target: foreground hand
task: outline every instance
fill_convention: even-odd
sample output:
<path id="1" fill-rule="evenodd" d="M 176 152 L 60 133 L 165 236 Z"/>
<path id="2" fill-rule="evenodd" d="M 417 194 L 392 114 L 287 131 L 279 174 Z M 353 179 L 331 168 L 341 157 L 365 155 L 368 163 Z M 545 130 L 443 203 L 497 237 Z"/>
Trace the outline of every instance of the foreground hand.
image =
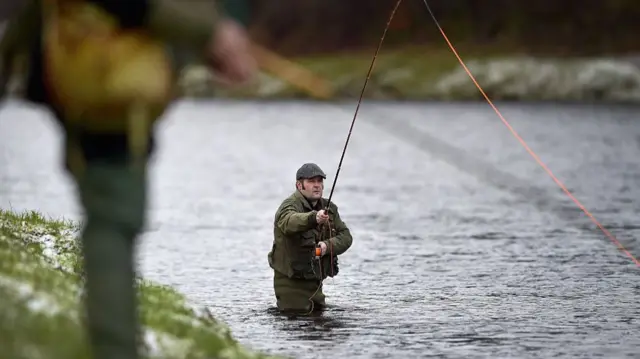
<path id="1" fill-rule="evenodd" d="M 327 244 L 324 242 L 319 242 L 319 243 L 321 250 L 321 256 L 324 256 L 326 254 L 327 250 Z"/>
<path id="2" fill-rule="evenodd" d="M 230 19 L 225 19 L 219 23 L 214 36 L 208 50 L 208 55 L 211 67 L 220 81 L 228 85 L 237 85 L 249 82 L 255 74 L 257 69 L 256 61 L 252 54 L 248 35 L 241 25 Z"/>
<path id="3" fill-rule="evenodd" d="M 329 216 L 327 215 L 325 210 L 319 210 L 316 215 L 316 219 L 318 224 L 323 224 L 328 222 L 329 218 Z"/>

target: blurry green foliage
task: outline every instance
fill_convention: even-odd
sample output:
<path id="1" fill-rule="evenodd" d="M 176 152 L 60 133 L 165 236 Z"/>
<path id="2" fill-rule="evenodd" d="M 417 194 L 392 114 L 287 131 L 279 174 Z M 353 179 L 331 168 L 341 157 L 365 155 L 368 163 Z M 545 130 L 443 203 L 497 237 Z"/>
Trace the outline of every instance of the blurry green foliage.
<path id="1" fill-rule="evenodd" d="M 640 48 L 636 34 L 640 29 L 640 0 L 548 0 L 526 1 L 502 0 L 430 0 L 429 3 L 452 41 L 467 44 L 500 44 L 517 47 L 531 53 L 547 53 L 581 55 L 633 51 Z M 396 0 L 304 0 L 223 0 L 232 6 L 232 13 L 249 24 L 256 39 L 260 42 L 284 53 L 300 55 L 317 52 L 325 52 L 375 46 Z M 422 0 L 404 0 L 389 32 L 387 46 L 405 44 L 425 44 L 443 46 L 444 42 L 425 9 Z"/>

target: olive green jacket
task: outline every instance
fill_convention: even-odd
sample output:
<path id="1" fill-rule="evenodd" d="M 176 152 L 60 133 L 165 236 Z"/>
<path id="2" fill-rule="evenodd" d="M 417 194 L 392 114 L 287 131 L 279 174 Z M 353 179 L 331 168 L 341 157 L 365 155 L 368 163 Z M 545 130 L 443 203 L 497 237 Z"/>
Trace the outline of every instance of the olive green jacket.
<path id="1" fill-rule="evenodd" d="M 222 16 L 221 10 L 215 0 L 187 1 L 181 0 L 129 0 L 125 3 L 121 0 L 85 0 L 102 6 L 120 20 L 124 19 L 138 23 L 149 30 L 151 34 L 164 41 L 168 47 L 174 47 L 191 51 L 197 54 L 202 54 L 205 47 L 214 34 L 215 26 Z M 4 95 L 7 82 L 10 76 L 19 76 L 18 83 L 25 83 L 29 72 L 29 64 L 21 70 L 15 70 L 14 65 L 18 62 L 28 62 L 32 53 L 33 48 L 37 43 L 41 30 L 41 0 L 22 0 L 26 2 L 15 15 L 11 17 L 0 42 L 0 95 Z M 121 5 L 126 3 L 127 7 Z"/>
<path id="2" fill-rule="evenodd" d="M 320 280 L 337 275 L 338 271 L 337 262 L 337 256 L 343 254 L 351 247 L 353 239 L 348 227 L 340 217 L 337 206 L 332 202 L 329 207 L 330 226 L 319 226 L 316 220 L 316 215 L 319 210 L 325 208 L 328 201 L 323 198 L 314 208 L 298 190 L 283 201 L 276 212 L 274 220 L 274 238 L 272 250 L 268 254 L 268 260 L 271 268 L 291 278 Z M 315 248 L 320 241 L 324 241 L 327 245 L 327 251 L 320 261 L 314 260 Z"/>

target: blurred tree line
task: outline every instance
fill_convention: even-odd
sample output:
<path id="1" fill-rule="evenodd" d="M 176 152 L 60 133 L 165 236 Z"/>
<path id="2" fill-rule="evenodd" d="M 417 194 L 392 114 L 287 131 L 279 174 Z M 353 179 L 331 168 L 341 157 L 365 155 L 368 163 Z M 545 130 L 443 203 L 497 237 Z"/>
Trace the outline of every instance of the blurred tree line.
<path id="1" fill-rule="evenodd" d="M 526 1 L 504 0 L 430 0 L 429 3 L 451 40 L 461 45 L 496 45 L 536 54 L 555 54 L 578 55 L 622 53 L 640 49 L 636 34 L 640 28 L 640 0 L 546 0 Z M 376 45 L 396 0 L 223 0 L 227 9 L 247 23 L 256 41 L 284 54 L 293 55 L 303 55 L 321 52 L 332 52 L 372 47 Z M 443 41 L 421 0 L 403 0 L 385 41 L 386 45 L 425 45 L 444 46 Z"/>

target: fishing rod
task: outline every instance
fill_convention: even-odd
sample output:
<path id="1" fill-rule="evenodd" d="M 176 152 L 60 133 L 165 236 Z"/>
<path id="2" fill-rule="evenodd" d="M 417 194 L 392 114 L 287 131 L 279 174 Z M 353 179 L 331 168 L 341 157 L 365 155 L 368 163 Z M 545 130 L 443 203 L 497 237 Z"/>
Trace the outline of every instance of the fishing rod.
<path id="1" fill-rule="evenodd" d="M 392 21 L 402 0 L 398 0 L 392 10 L 389 17 L 373 57 L 364 82 L 351 123 L 345 143 L 339 162 L 327 203 L 326 210 L 328 212 L 332 197 L 341 168 L 342 164 L 352 132 L 367 85 L 374 67 L 377 56 L 382 46 L 384 39 Z"/>
<path id="2" fill-rule="evenodd" d="M 504 117 L 485 92 L 464 62 L 449 39 L 436 17 L 427 0 L 421 0 L 432 20 L 450 49 L 473 83 L 496 114 L 503 123 L 524 148 L 562 190 L 591 220 L 618 249 L 628 256 L 639 269 L 640 267 L 640 260 L 633 255 L 622 243 L 601 224 L 552 172 L 547 166 L 528 145 Z M 338 166 L 327 203 L 326 210 L 328 211 L 331 200 L 339 174 L 349 141 L 368 81 L 372 72 L 376 59 L 392 20 L 402 0 L 398 0 L 395 5 L 391 13 L 371 62 L 356 108 Z"/>

